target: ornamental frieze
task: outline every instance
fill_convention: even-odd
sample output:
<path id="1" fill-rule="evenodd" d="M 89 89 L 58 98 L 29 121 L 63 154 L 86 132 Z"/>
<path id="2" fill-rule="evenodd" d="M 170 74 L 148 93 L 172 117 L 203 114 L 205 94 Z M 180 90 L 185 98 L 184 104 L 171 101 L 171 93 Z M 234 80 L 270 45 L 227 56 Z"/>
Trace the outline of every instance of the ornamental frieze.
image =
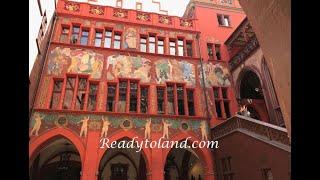
<path id="1" fill-rule="evenodd" d="M 128 16 L 128 11 L 127 10 L 119 9 L 113 9 L 113 16 L 116 17 L 123 18 L 127 18 Z"/>
<path id="2" fill-rule="evenodd" d="M 95 15 L 104 15 L 104 11 L 102 7 L 96 6 L 90 6 L 90 8 L 89 13 Z"/>
<path id="3" fill-rule="evenodd" d="M 180 26 L 185 27 L 193 27 L 193 24 L 192 20 L 186 19 L 180 19 Z"/>
<path id="4" fill-rule="evenodd" d="M 79 12 L 80 8 L 80 5 L 78 3 L 70 2 L 66 2 L 65 5 L 64 9 L 70 11 L 75 12 Z"/>
<path id="5" fill-rule="evenodd" d="M 66 128 L 73 131 L 81 137 L 83 138 L 87 137 L 89 131 L 99 131 L 102 138 L 103 137 L 107 137 L 120 131 L 134 130 L 143 138 L 150 139 L 152 133 L 161 133 L 164 138 L 168 139 L 178 133 L 185 132 L 185 133 L 192 132 L 196 134 L 201 139 L 206 140 L 209 129 L 206 120 L 190 120 L 181 118 L 177 119 L 178 118 L 144 117 L 137 117 L 125 115 L 107 115 L 85 114 L 67 113 L 45 112 L 36 111 L 32 115 L 30 123 L 30 136 L 32 137 L 41 135 L 54 128 Z"/>
<path id="6" fill-rule="evenodd" d="M 150 14 L 141 12 L 137 12 L 137 20 L 146 21 L 150 21 L 151 19 Z"/>
<path id="7" fill-rule="evenodd" d="M 163 24 L 170 25 L 172 24 L 172 20 L 171 17 L 163 15 L 159 15 L 159 23 Z"/>
<path id="8" fill-rule="evenodd" d="M 241 51 L 239 51 L 234 57 L 233 56 L 229 62 L 229 65 L 232 72 L 235 69 L 248 58 L 251 53 L 259 47 L 259 43 L 256 37 L 254 36 L 253 36 Z"/>

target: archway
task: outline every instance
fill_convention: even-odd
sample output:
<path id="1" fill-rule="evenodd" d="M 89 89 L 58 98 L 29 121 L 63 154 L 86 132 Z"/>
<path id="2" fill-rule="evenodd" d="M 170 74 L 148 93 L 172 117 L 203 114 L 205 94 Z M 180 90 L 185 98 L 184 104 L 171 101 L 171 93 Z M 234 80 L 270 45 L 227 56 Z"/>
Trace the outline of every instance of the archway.
<path id="1" fill-rule="evenodd" d="M 250 117 L 259 120 L 266 122 L 270 122 L 265 99 L 265 94 L 261 79 L 258 73 L 254 69 L 246 68 L 240 73 L 238 80 L 238 94 L 239 104 L 247 106 L 250 113 L 251 113 Z"/>
<path id="2" fill-rule="evenodd" d="M 82 165 L 81 162 L 81 158 L 78 150 L 74 144 L 68 139 L 62 136 L 56 136 L 56 137 L 49 139 L 39 148 L 35 154 L 33 154 L 30 160 L 30 180 L 40 180 L 44 179 L 49 180 L 80 180 L 80 174 Z"/>
<path id="3" fill-rule="evenodd" d="M 165 180 L 200 180 L 204 179 L 204 169 L 203 165 L 198 156 L 191 148 L 185 149 L 180 149 L 172 148 L 167 156 L 167 157 L 164 169 L 165 175 Z"/>
<path id="4" fill-rule="evenodd" d="M 146 161 L 145 156 L 141 150 L 139 153 L 137 148 L 110 148 L 105 151 L 100 161 L 99 166 L 99 180 L 125 180 L 129 179 L 146 180 L 147 169 L 147 165 Z M 119 143 L 124 142 L 126 143 L 132 140 L 128 137 L 124 137 L 116 141 Z"/>

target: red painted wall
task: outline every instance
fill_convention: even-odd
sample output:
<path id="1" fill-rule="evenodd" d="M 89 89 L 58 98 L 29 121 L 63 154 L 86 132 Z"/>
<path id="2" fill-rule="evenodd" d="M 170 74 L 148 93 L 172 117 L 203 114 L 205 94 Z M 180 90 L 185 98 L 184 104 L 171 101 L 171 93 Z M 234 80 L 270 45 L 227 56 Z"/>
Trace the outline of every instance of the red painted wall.
<path id="1" fill-rule="evenodd" d="M 220 139 L 219 140 L 220 147 L 214 151 L 216 163 L 218 163 L 220 159 L 230 156 L 231 158 L 231 171 L 235 173 L 233 179 L 238 180 L 255 180 L 262 179 L 262 174 L 261 169 L 266 168 L 271 168 L 273 179 L 280 180 L 290 180 L 290 159 L 291 153 L 283 150 L 274 146 L 248 136 L 239 132 L 235 132 Z"/>

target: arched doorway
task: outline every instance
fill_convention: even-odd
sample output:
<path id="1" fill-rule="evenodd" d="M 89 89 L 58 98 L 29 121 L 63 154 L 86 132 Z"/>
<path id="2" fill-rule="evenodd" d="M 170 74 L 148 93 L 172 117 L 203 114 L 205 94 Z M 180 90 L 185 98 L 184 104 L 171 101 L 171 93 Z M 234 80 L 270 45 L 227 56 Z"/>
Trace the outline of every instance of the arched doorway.
<path id="1" fill-rule="evenodd" d="M 260 77 L 257 73 L 256 71 L 249 69 L 245 69 L 240 73 L 238 81 L 238 96 L 239 102 L 241 105 L 245 105 L 247 106 L 250 113 L 250 117 L 255 119 L 264 121 L 265 122 L 270 122 L 266 104 L 265 97 L 264 89 L 263 89 Z"/>
<path id="2" fill-rule="evenodd" d="M 30 160 L 30 180 L 80 180 L 81 164 L 81 159 L 78 151 L 74 144 L 69 140 L 63 137 L 56 137 L 47 141 L 37 152 Z"/>
<path id="3" fill-rule="evenodd" d="M 146 180 L 147 171 L 145 158 L 142 152 L 135 152 L 139 149 L 131 148 L 110 148 L 105 151 L 100 161 L 99 168 L 99 180 L 129 180 L 127 179 L 134 180 Z M 124 142 L 126 143 L 132 140 L 129 138 L 123 138 L 117 141 L 119 143 Z"/>
<path id="4" fill-rule="evenodd" d="M 191 148 L 187 149 L 180 149 L 174 148 L 172 149 L 171 149 L 167 156 L 165 165 L 164 169 L 165 175 L 165 180 L 203 180 L 204 178 L 204 169 L 199 157 L 198 156 Z"/>

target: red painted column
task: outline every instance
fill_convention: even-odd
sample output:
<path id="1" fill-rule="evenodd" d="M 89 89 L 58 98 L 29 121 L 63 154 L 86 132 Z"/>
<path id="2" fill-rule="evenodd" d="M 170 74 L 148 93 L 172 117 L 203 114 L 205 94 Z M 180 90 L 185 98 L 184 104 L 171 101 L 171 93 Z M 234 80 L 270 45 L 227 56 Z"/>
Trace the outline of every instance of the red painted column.
<path id="1" fill-rule="evenodd" d="M 149 113 L 152 114 L 157 114 L 157 90 L 156 85 L 151 84 L 149 87 L 149 95 L 148 99 L 149 103 Z"/>
<path id="2" fill-rule="evenodd" d="M 99 164 L 98 156 L 99 140 L 100 140 L 99 135 L 99 131 L 89 131 L 89 128 L 88 130 L 88 134 L 86 138 L 87 142 L 86 143 L 86 149 L 84 161 L 83 165 L 82 170 L 81 180 L 97 180 L 98 176 L 97 175 L 98 169 L 97 164 Z M 89 122 L 90 124 L 90 119 Z"/>
<path id="3" fill-rule="evenodd" d="M 155 148 L 151 149 L 151 162 L 150 167 L 151 165 L 151 180 L 164 180 L 164 168 L 165 162 L 163 162 L 163 149 L 161 148 Z M 152 140 L 157 140 L 162 136 L 161 133 L 154 133 L 153 136 Z M 149 177 L 148 180 L 150 179 Z"/>

